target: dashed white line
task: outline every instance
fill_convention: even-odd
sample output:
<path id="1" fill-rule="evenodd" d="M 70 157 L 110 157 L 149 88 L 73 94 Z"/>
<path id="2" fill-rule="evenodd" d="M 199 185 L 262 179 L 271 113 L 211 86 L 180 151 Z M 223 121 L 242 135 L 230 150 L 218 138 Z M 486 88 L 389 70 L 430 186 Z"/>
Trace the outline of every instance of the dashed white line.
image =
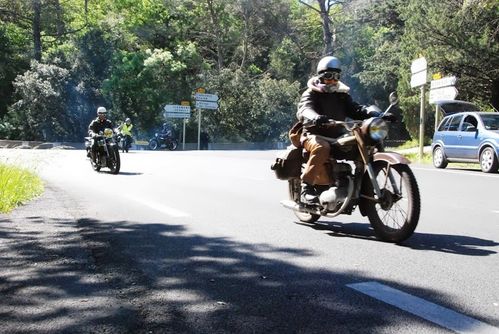
<path id="1" fill-rule="evenodd" d="M 169 207 L 150 201 L 144 200 L 144 199 L 127 196 L 130 200 L 137 202 L 143 205 L 155 210 L 166 214 L 172 217 L 178 218 L 191 216 L 189 214 L 174 208 Z"/>
<path id="2" fill-rule="evenodd" d="M 499 329 L 490 325 L 436 304 L 403 292 L 377 282 L 362 282 L 364 283 L 349 284 L 348 287 L 401 309 L 446 328 L 454 331 L 458 333 L 482 333 L 499 334 Z"/>

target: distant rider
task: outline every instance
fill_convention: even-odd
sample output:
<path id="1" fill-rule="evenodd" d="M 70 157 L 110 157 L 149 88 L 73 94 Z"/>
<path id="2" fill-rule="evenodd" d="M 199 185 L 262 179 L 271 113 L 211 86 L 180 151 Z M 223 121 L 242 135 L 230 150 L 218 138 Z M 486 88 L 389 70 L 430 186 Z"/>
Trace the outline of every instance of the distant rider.
<path id="1" fill-rule="evenodd" d="M 133 125 L 130 118 L 126 118 L 124 123 L 119 126 L 118 129 L 119 130 L 121 135 L 124 137 L 125 141 L 125 146 L 128 147 L 132 142 L 132 133 L 131 131 L 133 127 Z"/>
<path id="2" fill-rule="evenodd" d="M 106 108 L 101 106 L 97 108 L 97 118 L 91 121 L 88 128 L 88 133 L 91 138 L 92 136 L 91 151 L 91 155 L 92 160 L 96 160 L 94 158 L 97 152 L 97 143 L 95 137 L 103 133 L 106 128 L 112 129 L 113 127 L 112 122 L 107 118 L 107 112 Z"/>

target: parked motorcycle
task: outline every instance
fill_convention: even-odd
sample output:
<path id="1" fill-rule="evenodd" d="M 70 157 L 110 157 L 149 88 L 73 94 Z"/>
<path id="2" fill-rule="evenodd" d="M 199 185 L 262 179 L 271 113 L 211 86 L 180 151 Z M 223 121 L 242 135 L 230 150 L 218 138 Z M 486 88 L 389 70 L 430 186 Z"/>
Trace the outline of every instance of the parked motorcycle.
<path id="1" fill-rule="evenodd" d="M 95 171 L 99 171 L 103 168 L 109 168 L 112 174 L 118 174 L 120 169 L 120 159 L 119 150 L 114 138 L 112 129 L 107 128 L 98 135 L 94 137 L 85 137 L 85 144 L 87 155 L 90 159 L 92 167 Z M 96 155 L 92 154 L 92 141 L 96 141 L 97 145 L 97 150 Z"/>
<path id="2" fill-rule="evenodd" d="M 116 132 L 116 143 L 118 144 L 118 148 L 122 150 L 122 153 L 128 153 L 132 143 L 133 143 L 133 138 L 129 135 L 125 135 L 120 132 L 118 131 L 120 130 L 115 130 Z"/>
<path id="3" fill-rule="evenodd" d="M 420 195 L 416 179 L 409 166 L 410 161 L 396 152 L 385 152 L 383 142 L 388 133 L 387 123 L 379 116 L 362 121 L 356 120 L 341 122 L 330 120 L 329 126 L 340 126 L 346 130 L 346 134 L 338 138 L 320 137 L 330 142 L 332 157 L 329 163 L 329 171 L 335 183 L 319 195 L 317 204 L 309 205 L 301 202 L 301 172 L 307 160 L 303 155 L 305 151 L 301 148 L 293 147 L 277 158 L 272 167 L 279 179 L 288 181 L 290 199 L 281 201 L 284 207 L 292 209 L 299 220 L 308 223 L 314 223 L 321 217 L 335 217 L 341 214 L 350 215 L 357 206 L 363 216 L 367 216 L 376 236 L 383 241 L 400 242 L 410 237 L 417 226 L 420 214 Z M 390 96 L 390 104 L 385 114 L 398 103 L 394 94 Z"/>
<path id="4" fill-rule="evenodd" d="M 149 147 L 151 150 L 155 150 L 159 149 L 163 147 L 167 148 L 169 150 L 176 150 L 178 146 L 178 141 L 172 136 L 171 132 L 167 133 L 155 133 L 155 136 L 149 140 Z"/>

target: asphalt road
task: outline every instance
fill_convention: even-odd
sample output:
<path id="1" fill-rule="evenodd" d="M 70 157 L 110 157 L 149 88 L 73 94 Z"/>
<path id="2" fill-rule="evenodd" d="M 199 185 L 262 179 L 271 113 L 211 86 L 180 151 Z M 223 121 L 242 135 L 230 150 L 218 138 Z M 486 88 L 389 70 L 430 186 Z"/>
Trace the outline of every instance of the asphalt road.
<path id="1" fill-rule="evenodd" d="M 299 223 L 292 213 L 278 203 L 287 196 L 286 183 L 275 179 L 269 167 L 276 154 L 271 151 L 214 151 L 160 152 L 138 151 L 122 155 L 122 169 L 119 175 L 93 172 L 82 151 L 44 150 L 0 150 L 0 160 L 34 167 L 46 181 L 46 192 L 42 197 L 0 218 L 0 332 L 15 333 L 37 332 L 150 333 L 350 333 L 499 333 L 499 205 L 497 201 L 499 174 L 487 175 L 475 170 L 437 170 L 429 166 L 413 165 L 422 196 L 421 219 L 415 234 L 400 246 L 377 241 L 366 219 L 358 214 L 321 220 L 313 225 Z"/>

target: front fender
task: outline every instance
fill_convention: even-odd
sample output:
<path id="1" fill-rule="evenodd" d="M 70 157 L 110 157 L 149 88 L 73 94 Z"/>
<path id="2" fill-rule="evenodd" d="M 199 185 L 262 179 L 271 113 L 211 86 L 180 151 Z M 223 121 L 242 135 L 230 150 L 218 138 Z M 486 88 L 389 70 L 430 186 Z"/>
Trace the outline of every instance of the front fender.
<path id="1" fill-rule="evenodd" d="M 396 152 L 378 152 L 373 155 L 373 161 L 385 161 L 390 164 L 392 165 L 399 164 L 410 164 L 411 162 L 404 156 Z"/>

